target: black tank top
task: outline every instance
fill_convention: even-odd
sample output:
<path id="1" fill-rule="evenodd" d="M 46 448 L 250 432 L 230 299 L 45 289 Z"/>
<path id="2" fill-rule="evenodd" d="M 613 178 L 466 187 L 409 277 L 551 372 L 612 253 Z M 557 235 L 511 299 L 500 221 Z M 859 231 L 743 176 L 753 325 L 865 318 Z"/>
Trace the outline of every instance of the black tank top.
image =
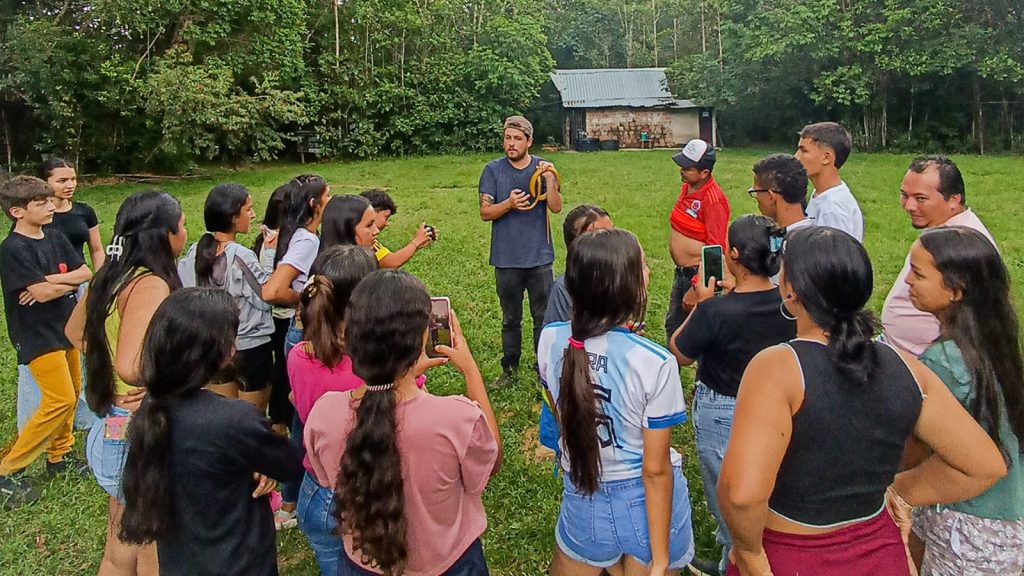
<path id="1" fill-rule="evenodd" d="M 898 354 L 886 344 L 875 342 L 879 363 L 870 382 L 861 386 L 845 379 L 831 362 L 825 344 L 806 340 L 793 340 L 787 344 L 797 357 L 804 383 L 804 397 L 801 407 L 793 417 L 791 441 L 780 466 L 769 506 L 772 511 L 790 520 L 810 526 L 823 527 L 871 517 L 878 513 L 883 505 L 885 492 L 898 470 L 906 441 L 912 432 L 921 410 L 922 393 L 911 371 Z"/>

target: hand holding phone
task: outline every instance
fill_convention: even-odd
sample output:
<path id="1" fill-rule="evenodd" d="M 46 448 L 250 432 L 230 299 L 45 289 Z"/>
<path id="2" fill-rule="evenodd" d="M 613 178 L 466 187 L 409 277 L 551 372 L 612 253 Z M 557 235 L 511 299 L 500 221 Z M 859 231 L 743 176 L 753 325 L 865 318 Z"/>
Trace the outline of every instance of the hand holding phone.
<path id="1" fill-rule="evenodd" d="M 718 245 L 707 245 L 702 248 L 701 258 L 702 286 L 708 286 L 709 280 L 713 277 L 716 281 L 714 288 L 714 294 L 718 295 L 722 293 L 723 289 L 718 283 L 724 277 L 724 264 L 722 247 Z"/>

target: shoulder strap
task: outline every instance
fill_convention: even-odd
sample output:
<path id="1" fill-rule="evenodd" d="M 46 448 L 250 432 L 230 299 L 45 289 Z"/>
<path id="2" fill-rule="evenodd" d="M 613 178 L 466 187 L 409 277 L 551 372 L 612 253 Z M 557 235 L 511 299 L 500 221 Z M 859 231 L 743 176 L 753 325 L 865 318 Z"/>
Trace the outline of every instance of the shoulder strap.
<path id="1" fill-rule="evenodd" d="M 243 279 L 252 291 L 256 294 L 261 294 L 263 288 L 246 262 L 238 253 L 239 244 L 232 242 L 226 246 L 224 254 L 229 263 L 241 272 Z"/>

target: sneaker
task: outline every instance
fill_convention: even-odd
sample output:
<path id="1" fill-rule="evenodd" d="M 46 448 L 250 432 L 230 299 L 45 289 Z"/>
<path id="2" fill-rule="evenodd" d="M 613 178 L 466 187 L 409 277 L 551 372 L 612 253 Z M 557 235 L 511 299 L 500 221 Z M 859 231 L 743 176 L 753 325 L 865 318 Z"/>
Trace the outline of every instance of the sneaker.
<path id="1" fill-rule="evenodd" d="M 24 471 L 4 476 L 0 476 L 0 498 L 3 502 L 5 509 L 11 510 L 21 505 L 30 503 L 38 499 L 39 495 L 31 485 L 28 480 L 22 472 Z"/>
<path id="2" fill-rule="evenodd" d="M 46 462 L 45 467 L 47 473 L 51 478 L 69 471 L 77 475 L 88 478 L 92 476 L 91 469 L 87 461 L 72 453 L 68 453 L 59 462 Z"/>
<path id="3" fill-rule="evenodd" d="M 694 557 L 687 567 L 690 573 L 694 576 L 723 576 L 719 569 L 719 565 L 718 561 L 707 560 L 698 557 Z"/>
<path id="4" fill-rule="evenodd" d="M 274 514 L 275 529 L 279 531 L 285 529 L 295 528 L 297 524 L 296 512 L 294 510 L 289 512 L 279 508 Z"/>
<path id="5" fill-rule="evenodd" d="M 491 382 L 487 387 L 491 389 L 498 389 L 506 387 L 510 384 L 518 381 L 518 374 L 516 371 L 505 369 L 501 375 Z"/>

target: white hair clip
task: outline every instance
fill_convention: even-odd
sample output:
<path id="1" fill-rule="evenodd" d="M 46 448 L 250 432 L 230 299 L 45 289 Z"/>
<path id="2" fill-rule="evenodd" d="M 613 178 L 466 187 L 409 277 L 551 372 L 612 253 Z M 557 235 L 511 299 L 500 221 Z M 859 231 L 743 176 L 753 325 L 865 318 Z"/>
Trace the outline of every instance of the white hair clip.
<path id="1" fill-rule="evenodd" d="M 114 235 L 111 241 L 110 245 L 108 245 L 105 251 L 106 255 L 110 257 L 110 260 L 117 261 L 124 251 L 124 236 L 118 235 Z"/>

